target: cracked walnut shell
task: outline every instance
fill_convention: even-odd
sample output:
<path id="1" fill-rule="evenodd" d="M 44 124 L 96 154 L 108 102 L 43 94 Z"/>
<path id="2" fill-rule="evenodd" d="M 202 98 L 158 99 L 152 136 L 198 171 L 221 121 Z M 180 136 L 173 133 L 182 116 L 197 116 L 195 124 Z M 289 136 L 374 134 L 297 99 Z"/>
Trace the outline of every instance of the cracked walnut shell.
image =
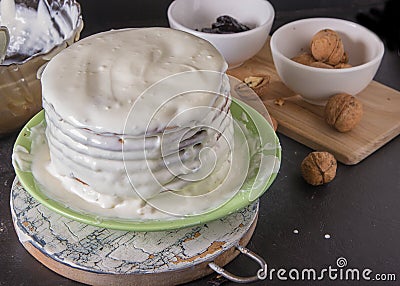
<path id="1" fill-rule="evenodd" d="M 244 78 L 243 82 L 249 87 L 253 89 L 259 96 L 262 96 L 268 86 L 268 84 L 270 80 L 270 76 L 268 75 L 256 75 L 252 76 L 249 76 L 245 78 Z"/>
<path id="2" fill-rule="evenodd" d="M 336 175 L 337 166 L 337 162 L 334 156 L 328 152 L 312 152 L 302 161 L 301 166 L 301 171 L 302 175 L 306 182 L 314 186 L 322 185 L 323 184 L 328 183 L 334 179 Z"/>
<path id="3" fill-rule="evenodd" d="M 329 99 L 325 107 L 325 120 L 328 124 L 336 129 L 341 132 L 345 132 L 349 131 L 355 127 L 360 121 L 362 117 L 363 111 L 362 103 L 357 99 L 353 96 L 345 93 L 341 93 L 333 96 Z"/>

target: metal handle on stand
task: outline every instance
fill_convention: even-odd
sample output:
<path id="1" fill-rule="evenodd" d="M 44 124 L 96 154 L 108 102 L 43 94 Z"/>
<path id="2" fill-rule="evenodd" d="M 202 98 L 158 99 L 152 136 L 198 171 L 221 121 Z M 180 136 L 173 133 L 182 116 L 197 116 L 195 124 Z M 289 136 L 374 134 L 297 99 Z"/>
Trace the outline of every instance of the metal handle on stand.
<path id="1" fill-rule="evenodd" d="M 234 246 L 243 254 L 249 257 L 257 262 L 261 267 L 257 272 L 257 275 L 247 277 L 243 277 L 235 275 L 227 271 L 213 262 L 209 263 L 208 266 L 217 273 L 221 275 L 227 279 L 233 282 L 240 283 L 249 283 L 257 281 L 262 279 L 261 277 L 264 275 L 267 270 L 267 265 L 263 258 L 260 257 L 260 256 L 246 248 L 239 245 Z"/>

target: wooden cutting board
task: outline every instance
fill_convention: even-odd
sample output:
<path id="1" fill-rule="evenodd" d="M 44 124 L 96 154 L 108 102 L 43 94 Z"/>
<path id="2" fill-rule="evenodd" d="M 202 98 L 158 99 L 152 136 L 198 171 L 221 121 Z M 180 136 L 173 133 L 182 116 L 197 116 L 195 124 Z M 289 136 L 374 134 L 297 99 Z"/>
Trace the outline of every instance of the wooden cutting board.
<path id="1" fill-rule="evenodd" d="M 354 129 L 346 133 L 340 133 L 326 124 L 323 117 L 324 107 L 311 104 L 306 102 L 297 94 L 292 91 L 281 82 L 273 63 L 268 39 L 264 47 L 256 56 L 245 62 L 242 66 L 228 71 L 229 74 L 241 80 L 249 76 L 262 75 L 269 78 L 269 83 L 265 88 L 257 92 L 272 117 L 278 121 L 278 132 L 283 134 L 315 150 L 331 152 L 339 162 L 349 165 L 357 164 L 378 149 L 395 137 L 400 133 L 400 92 L 374 81 L 356 97 L 363 102 L 364 112 L 362 120 Z M 280 106 L 274 103 L 279 98 L 284 99 L 284 104 Z"/>

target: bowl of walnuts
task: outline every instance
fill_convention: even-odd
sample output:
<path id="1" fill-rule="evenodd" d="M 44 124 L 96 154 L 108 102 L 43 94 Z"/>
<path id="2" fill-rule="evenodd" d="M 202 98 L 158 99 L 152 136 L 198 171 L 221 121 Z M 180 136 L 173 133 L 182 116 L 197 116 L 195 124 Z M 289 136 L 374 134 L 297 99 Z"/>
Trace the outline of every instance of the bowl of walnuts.
<path id="1" fill-rule="evenodd" d="M 283 83 L 295 92 L 301 95 L 304 100 L 317 105 L 325 105 L 329 98 L 336 94 L 343 93 L 355 95 L 367 87 L 377 72 L 384 53 L 384 46 L 381 40 L 374 33 L 362 26 L 350 21 L 332 18 L 310 18 L 292 22 L 282 26 L 273 33 L 270 44 L 275 67 L 279 76 Z"/>

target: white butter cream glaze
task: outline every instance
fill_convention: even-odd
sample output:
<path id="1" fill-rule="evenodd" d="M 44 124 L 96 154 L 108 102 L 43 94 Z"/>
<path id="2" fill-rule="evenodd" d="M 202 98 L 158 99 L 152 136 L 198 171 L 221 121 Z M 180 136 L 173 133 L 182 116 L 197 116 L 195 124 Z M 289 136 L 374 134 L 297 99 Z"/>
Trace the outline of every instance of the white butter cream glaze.
<path id="1" fill-rule="evenodd" d="M 229 112 L 230 100 L 228 79 L 225 73 L 227 65 L 224 59 L 210 43 L 187 33 L 165 28 L 147 28 L 110 31 L 91 36 L 76 43 L 53 58 L 45 68 L 41 80 L 46 122 L 46 140 L 48 151 L 40 149 L 42 159 L 33 160 L 32 171 L 36 179 L 47 188 L 51 186 L 47 173 L 61 182 L 62 188 L 78 196 L 88 203 L 104 209 L 115 209 L 114 216 L 128 218 L 134 214 L 147 216 L 154 210 L 146 204 L 163 199 L 167 206 L 173 201 L 166 194 L 173 193 L 182 198 L 186 206 L 177 207 L 179 215 L 192 214 L 212 209 L 225 202 L 237 192 L 245 177 L 248 166 L 248 148 L 243 148 L 236 172 L 232 172 L 232 153 L 235 148 L 233 137 L 234 132 L 233 121 Z M 202 196 L 216 190 L 212 200 L 194 203 L 193 196 Z M 44 163 L 43 158 L 49 158 L 45 172 L 40 168 Z M 167 212 L 174 213 L 174 209 L 169 208 Z"/>
<path id="2" fill-rule="evenodd" d="M 42 75 L 42 90 L 44 99 L 55 109 L 61 118 L 79 127 L 86 127 L 92 130 L 104 133 L 108 132 L 122 134 L 127 116 L 135 100 L 152 85 L 169 76 L 188 71 L 205 70 L 223 73 L 227 70 L 227 65 L 221 54 L 208 42 L 189 34 L 166 28 L 147 28 L 143 29 L 129 29 L 110 31 L 94 35 L 83 39 L 61 53 L 55 56 L 45 69 Z M 153 113 L 160 103 L 150 97 L 168 96 L 189 90 L 208 90 L 220 93 L 221 81 L 212 83 L 217 77 L 210 78 L 205 72 L 203 80 L 200 76 L 189 78 L 184 82 L 171 81 L 171 94 L 163 90 L 151 89 L 154 93 L 142 98 L 153 104 L 144 106 L 147 110 L 139 110 L 146 114 L 149 109 Z M 190 102 L 182 103 L 180 108 L 184 110 L 190 107 L 204 103 L 209 106 L 209 96 L 200 96 L 195 103 Z M 164 113 L 171 117 L 178 112 L 169 110 Z M 139 126 L 134 126 L 138 128 L 136 135 L 144 133 Z M 164 90 L 167 85 L 161 86 Z"/>

